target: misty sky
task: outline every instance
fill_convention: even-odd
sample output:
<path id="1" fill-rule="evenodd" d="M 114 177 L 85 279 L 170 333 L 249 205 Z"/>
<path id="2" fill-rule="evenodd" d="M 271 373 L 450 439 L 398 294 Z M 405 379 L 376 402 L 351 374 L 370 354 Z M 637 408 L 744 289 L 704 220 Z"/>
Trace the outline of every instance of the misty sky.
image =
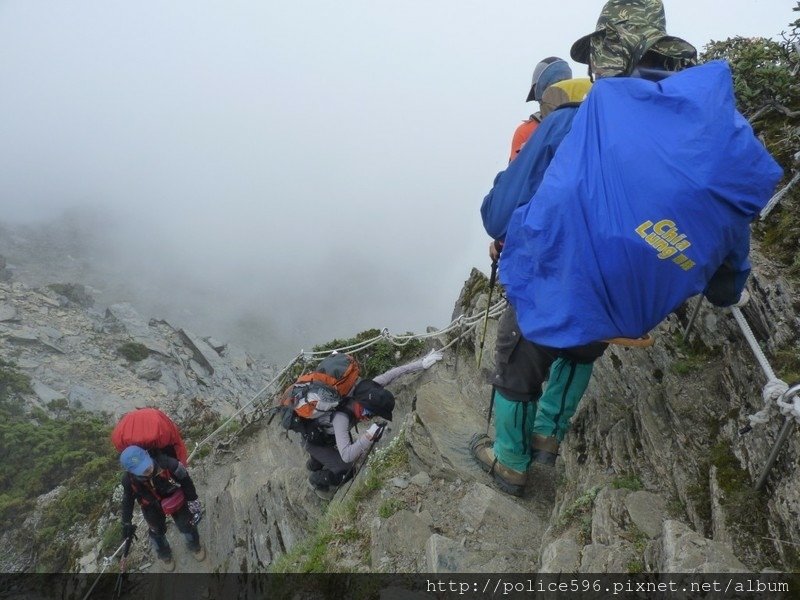
<path id="1" fill-rule="evenodd" d="M 461 286 L 473 265 L 488 271 L 487 240 L 477 210 L 497 171 L 504 167 L 513 130 L 536 106 L 524 104 L 533 65 L 552 53 L 566 57 L 573 40 L 593 30 L 603 1 L 572 0 L 559 3 L 507 0 L 354 1 L 176 0 L 165 2 L 94 0 L 0 0 L 0 221 L 28 221 L 53 217 L 78 205 L 105 225 L 97 234 L 104 259 L 153 296 L 142 311 L 186 298 L 216 314 L 264 314 L 298 348 L 373 327 L 388 326 L 394 332 L 446 325 Z M 790 0 L 666 0 L 668 31 L 701 47 L 710 40 L 734 36 L 777 36 L 797 15 Z M 572 65 L 582 77 L 585 66 Z"/>

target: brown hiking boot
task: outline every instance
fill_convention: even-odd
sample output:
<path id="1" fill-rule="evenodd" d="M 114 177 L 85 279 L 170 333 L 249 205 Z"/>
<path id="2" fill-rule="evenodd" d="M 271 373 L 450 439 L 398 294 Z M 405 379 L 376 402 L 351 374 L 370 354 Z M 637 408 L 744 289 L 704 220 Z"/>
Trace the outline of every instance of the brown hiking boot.
<path id="1" fill-rule="evenodd" d="M 473 437 L 470 444 L 470 452 L 483 470 L 491 474 L 502 491 L 515 496 L 523 496 L 527 478 L 527 473 L 514 470 L 502 465 L 495 456 L 493 450 L 493 443 L 487 434 L 477 433 Z"/>
<path id="2" fill-rule="evenodd" d="M 532 461 L 538 463 L 550 466 L 554 466 L 557 458 L 559 447 L 559 443 L 555 436 L 543 436 L 535 433 L 532 438 Z"/>

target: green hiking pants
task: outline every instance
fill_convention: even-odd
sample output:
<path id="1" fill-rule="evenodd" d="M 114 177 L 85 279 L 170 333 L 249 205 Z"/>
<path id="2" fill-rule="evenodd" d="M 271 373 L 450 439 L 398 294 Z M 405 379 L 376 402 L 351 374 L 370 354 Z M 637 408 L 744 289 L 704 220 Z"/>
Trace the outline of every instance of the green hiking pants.
<path id="1" fill-rule="evenodd" d="M 592 373 L 593 363 L 579 363 L 559 357 L 551 366 L 546 390 L 537 403 L 532 399 L 526 402 L 510 400 L 495 388 L 494 393 L 495 434 L 494 451 L 498 461 L 507 467 L 520 472 L 526 471 L 531 461 L 530 443 L 533 433 L 545 436 L 555 436 L 560 443 L 569 428 L 569 421 L 575 412 L 582 396 L 588 385 Z"/>
<path id="2" fill-rule="evenodd" d="M 510 400 L 503 396 L 499 390 L 495 389 L 494 395 L 495 439 L 493 447 L 495 456 L 500 463 L 513 470 L 522 472 L 526 471 L 531 461 L 530 442 L 534 429 L 534 424 L 536 409 L 536 403 L 532 401 L 524 402 Z"/>
<path id="3" fill-rule="evenodd" d="M 570 419 L 574 414 L 590 380 L 593 368 L 593 363 L 577 363 L 560 357 L 552 364 L 546 389 L 539 400 L 533 432 L 546 437 L 555 436 L 558 442 L 562 441 L 569 427 Z"/>

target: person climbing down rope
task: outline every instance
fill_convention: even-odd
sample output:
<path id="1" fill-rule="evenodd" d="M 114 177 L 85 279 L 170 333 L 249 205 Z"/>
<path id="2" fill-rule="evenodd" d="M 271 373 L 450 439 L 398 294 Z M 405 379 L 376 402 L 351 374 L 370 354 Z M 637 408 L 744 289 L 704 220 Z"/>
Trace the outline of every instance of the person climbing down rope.
<path id="1" fill-rule="evenodd" d="M 358 379 L 349 391 L 344 392 L 340 401 L 332 411 L 318 415 L 311 426 L 302 431 L 303 447 L 309 455 L 306 466 L 310 472 L 308 480 L 315 492 L 324 499 L 328 499 L 335 493 L 337 488 L 354 476 L 356 462 L 366 455 L 383 434 L 385 423 L 374 423 L 354 441 L 350 431 L 354 426 L 376 417 L 391 422 L 395 403 L 394 395 L 384 387 L 399 377 L 427 369 L 443 358 L 441 352 L 432 352 L 423 358 L 389 370 L 373 379 Z"/>
<path id="2" fill-rule="evenodd" d="M 132 524 L 134 500 L 139 503 L 144 519 L 148 525 L 150 541 L 166 571 L 173 571 L 175 566 L 171 548 L 166 536 L 166 516 L 171 516 L 184 537 L 188 548 L 196 560 L 201 561 L 205 558 L 205 550 L 200 541 L 197 525 L 202 515 L 202 508 L 193 482 L 186 469 L 177 459 L 161 454 L 153 458 L 143 447 L 129 446 L 120 454 L 120 463 L 125 472 L 122 478 L 123 493 L 122 504 L 122 536 L 124 541 L 135 536 L 136 526 Z"/>
<path id="3" fill-rule="evenodd" d="M 573 75 L 567 62 L 557 57 L 548 57 L 539 62 L 533 71 L 531 87 L 525 102 L 537 101 L 541 104 L 545 90 L 552 84 L 562 80 L 569 80 Z M 509 162 L 515 159 L 523 146 L 534 132 L 545 115 L 541 111 L 537 111 L 515 129 L 512 140 Z"/>
<path id="4" fill-rule="evenodd" d="M 590 75 L 599 79 L 579 112 L 550 114 L 507 171 L 516 167 L 526 151 L 546 157 L 524 183 L 527 198 L 512 194 L 504 206 L 491 208 L 509 218 L 483 222 L 493 238 L 501 227 L 506 239 L 500 259 L 500 278 L 514 311 L 503 320 L 514 319 L 511 335 L 501 343 L 498 335 L 497 371 L 493 383 L 497 415 L 495 443 L 483 434 L 474 436 L 471 446 L 474 456 L 508 493 L 522 494 L 532 447 L 531 412 L 525 408 L 539 397 L 544 378 L 551 376 L 545 395 L 580 398 L 588 382 L 577 366 L 590 364 L 604 352 L 608 338 L 641 338 L 692 295 L 703 292 L 714 304 L 729 305 L 738 300 L 749 273 L 749 225 L 769 198 L 781 171 L 736 110 L 729 67 L 719 61 L 696 67 L 696 49 L 682 39 L 666 35 L 664 9 L 660 0 L 610 0 L 603 8 L 595 31 L 573 44 L 571 58 L 589 64 Z M 548 124 L 569 131 L 545 149 L 545 129 Z M 576 369 L 554 369 L 560 357 L 575 362 Z M 564 379 L 564 387 L 551 385 L 555 373 Z"/>

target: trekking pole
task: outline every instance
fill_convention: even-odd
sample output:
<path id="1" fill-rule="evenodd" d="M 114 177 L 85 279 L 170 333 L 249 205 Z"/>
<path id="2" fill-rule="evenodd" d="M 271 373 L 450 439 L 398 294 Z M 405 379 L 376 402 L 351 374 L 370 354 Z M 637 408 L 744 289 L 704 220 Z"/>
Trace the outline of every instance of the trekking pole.
<path id="1" fill-rule="evenodd" d="M 683 343 L 686 343 L 688 341 L 690 333 L 701 308 L 703 301 L 703 294 L 699 295 L 691 315 L 688 323 L 683 333 Z"/>
<path id="2" fill-rule="evenodd" d="M 497 259 L 493 259 L 491 266 L 491 272 L 489 282 L 489 288 L 488 293 L 487 306 L 485 314 L 482 334 L 479 351 L 479 355 L 477 364 L 477 368 L 480 369 L 483 351 L 488 324 L 489 314 L 491 306 L 491 300 L 494 286 L 495 286 L 498 263 Z"/>
<path id="3" fill-rule="evenodd" d="M 492 414 L 493 410 L 495 395 L 495 390 L 493 385 L 490 391 L 490 397 L 489 408 L 487 418 L 487 428 L 486 433 L 489 434 L 490 427 Z"/>
<path id="4" fill-rule="evenodd" d="M 114 588 L 117 599 L 122 597 L 123 582 L 124 576 L 126 573 L 126 567 L 127 557 L 133 540 L 133 536 L 128 536 L 125 541 L 125 545 L 120 560 L 120 571 Z"/>
<path id="5" fill-rule="evenodd" d="M 793 428 L 794 422 L 793 418 L 789 415 L 787 415 L 779 435 L 772 449 L 769 457 L 756 484 L 755 489 L 759 490 L 765 485 L 770 471 Z M 781 400 L 787 403 L 791 401 L 794 396 L 800 393 L 800 382 L 788 388 L 783 394 Z"/>

